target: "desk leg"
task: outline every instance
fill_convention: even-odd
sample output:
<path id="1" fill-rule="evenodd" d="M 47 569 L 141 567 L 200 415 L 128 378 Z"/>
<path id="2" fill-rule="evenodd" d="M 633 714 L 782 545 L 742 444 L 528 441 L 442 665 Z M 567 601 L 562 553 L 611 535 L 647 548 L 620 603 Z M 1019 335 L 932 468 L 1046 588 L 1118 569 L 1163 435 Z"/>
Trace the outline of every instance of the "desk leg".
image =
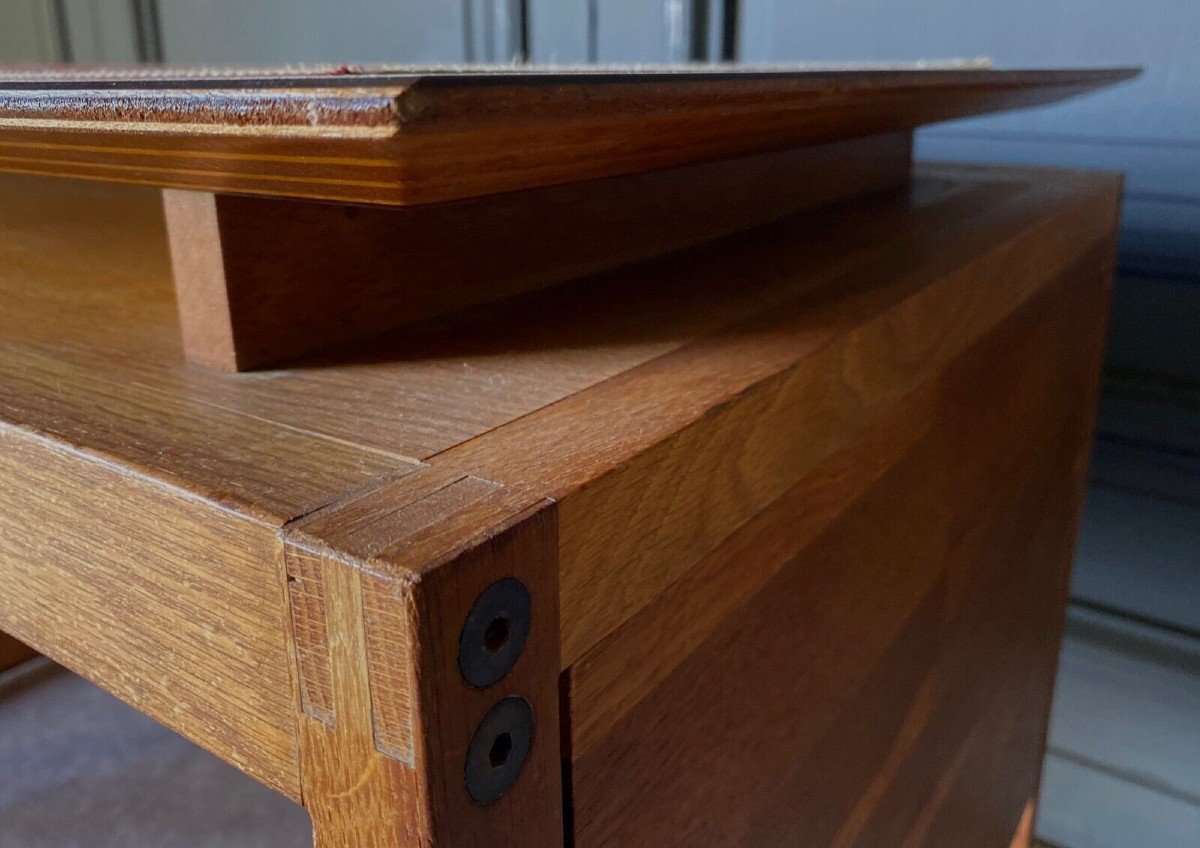
<path id="1" fill-rule="evenodd" d="M 558 678 L 557 524 L 553 506 L 537 506 L 483 542 L 442 565 L 417 574 L 373 560 L 366 569 L 351 556 L 333 556 L 302 538 L 284 536 L 283 545 L 296 671 L 303 803 L 313 820 L 315 848 L 401 848 L 469 845 L 554 847 L 563 845 Z M 489 591 L 519 581 L 528 591 L 529 604 L 523 606 L 521 649 L 502 678 L 469 682 L 459 659 L 476 609 Z M 510 640 L 517 631 L 516 621 L 506 631 Z"/>

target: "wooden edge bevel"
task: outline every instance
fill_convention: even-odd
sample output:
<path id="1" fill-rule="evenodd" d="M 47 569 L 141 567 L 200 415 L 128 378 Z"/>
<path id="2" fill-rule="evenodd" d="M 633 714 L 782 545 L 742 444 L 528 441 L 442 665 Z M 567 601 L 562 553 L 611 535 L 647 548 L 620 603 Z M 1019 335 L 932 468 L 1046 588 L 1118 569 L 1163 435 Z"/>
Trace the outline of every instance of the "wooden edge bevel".
<path id="1" fill-rule="evenodd" d="M 315 536 L 321 516 L 282 530 L 280 544 L 290 608 L 303 803 L 313 819 L 316 848 L 347 844 L 381 846 L 496 845 L 563 844 L 559 718 L 558 542 L 556 505 L 545 500 L 515 513 L 483 534 L 477 543 L 422 571 L 391 567 L 362 551 L 396 547 L 406 533 L 415 533 L 499 490 L 497 484 L 462 476 L 455 481 L 362 525 L 357 545 Z M 501 578 L 517 578 L 527 589 L 532 603 L 531 626 L 520 657 L 502 679 L 481 689 L 467 684 L 457 659 L 465 620 L 482 592 Z M 483 804 L 469 794 L 466 781 L 467 757 L 475 735 L 484 732 L 484 719 L 502 700 L 521 698 L 533 712 L 533 742 L 510 788 L 497 799 Z"/>
<path id="2" fill-rule="evenodd" d="M 636 174 L 546 187 L 455 202 L 403 207 L 361 206 L 164 189 L 163 199 L 186 360 L 232 372 L 264 367 L 397 327 L 707 241 L 797 212 L 904 185 L 911 165 L 911 132 L 898 132 Z"/>

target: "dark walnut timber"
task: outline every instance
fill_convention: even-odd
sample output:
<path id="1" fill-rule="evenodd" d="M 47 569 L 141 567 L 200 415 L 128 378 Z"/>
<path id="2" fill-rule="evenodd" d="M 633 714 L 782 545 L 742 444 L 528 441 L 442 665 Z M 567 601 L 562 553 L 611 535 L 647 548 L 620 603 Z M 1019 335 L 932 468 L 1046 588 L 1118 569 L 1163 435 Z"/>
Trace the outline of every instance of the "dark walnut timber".
<path id="1" fill-rule="evenodd" d="M 1119 176 L 1058 170 L 910 164 L 911 129 L 927 121 L 1059 98 L 1125 77 L 1126 73 L 957 70 L 603 75 L 492 74 L 98 78 L 85 93 L 72 76 L 16 79 L 0 96 L 0 168 L 150 184 L 140 187 L 9 174 L 0 183 L 0 431 L 0 630 L 76 672 L 305 807 L 319 848 L 616 848 L 620 846 L 975 848 L 1028 845 L 1100 371 L 1121 188 Z"/>
<path id="2" fill-rule="evenodd" d="M 718 69 L 651 71 L 429 71 L 377 68 L 295 74 L 262 72 L 217 76 L 175 70 L 12 74 L 0 81 L 0 170 L 162 185 L 187 360 L 227 370 L 258 369 L 395 327 L 718 237 L 794 212 L 898 185 L 907 175 L 910 132 L 930 122 L 1057 101 L 1129 78 L 1128 69 L 1000 71 L 963 63 L 946 67 Z"/>

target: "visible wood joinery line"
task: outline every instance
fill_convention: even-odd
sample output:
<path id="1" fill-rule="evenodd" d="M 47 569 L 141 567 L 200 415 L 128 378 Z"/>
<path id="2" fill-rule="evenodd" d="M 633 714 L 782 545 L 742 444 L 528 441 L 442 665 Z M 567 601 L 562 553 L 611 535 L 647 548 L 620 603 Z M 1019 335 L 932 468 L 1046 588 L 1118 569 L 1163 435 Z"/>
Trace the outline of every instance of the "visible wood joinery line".
<path id="1" fill-rule="evenodd" d="M 121 163 L 109 162 L 92 164 L 68 162 L 64 163 L 54 159 L 41 159 L 33 157 L 0 157 L 0 171 L 19 173 L 44 174 L 46 167 L 51 166 L 64 171 L 60 176 L 101 177 L 107 181 L 146 185 L 159 185 L 162 181 L 152 176 L 130 177 L 121 174 L 145 174 L 148 166 L 144 163 Z M 393 185 L 388 181 L 358 179 L 347 176 L 322 177 L 286 174 L 273 174 L 261 173 L 250 175 L 231 173 L 222 179 L 246 184 L 247 188 L 263 183 L 280 183 L 304 185 L 337 187 L 342 185 L 385 190 Z M 184 187 L 192 187 L 188 177 L 203 178 L 211 174 L 209 169 L 190 169 L 177 167 L 171 168 L 171 173 L 183 179 Z M 208 155 L 203 157 L 207 162 L 218 163 L 225 157 Z M 310 164 L 302 159 L 298 159 L 298 164 Z M 91 170 L 98 170 L 101 174 L 92 174 Z M 298 192 L 302 197 L 305 192 Z"/>
<path id="2" fill-rule="evenodd" d="M 913 129 L 924 124 L 999 109 L 1041 104 L 1127 79 L 1132 70 L 999 71 L 959 67 L 688 73 L 390 73 L 265 77 L 262 89 L 247 88 L 243 77 L 192 79 L 133 73 L 123 77 L 28 73 L 0 83 L 0 169 L 161 185 L 186 359 L 191 363 L 234 371 L 273 366 L 393 329 L 717 238 L 804 209 L 898 186 L 907 175 Z"/>
<path id="3" fill-rule="evenodd" d="M 378 751 L 412 768 L 414 761 L 415 678 L 412 638 L 417 623 L 412 616 L 411 588 L 416 575 L 381 578 L 371 574 L 369 560 L 375 551 L 385 548 L 461 512 L 501 488 L 499 484 L 463 474 L 429 491 L 401 499 L 392 509 L 353 516 L 354 498 L 288 523 L 281 531 L 299 692 L 304 713 L 334 728 L 337 724 L 331 665 L 326 569 L 347 568 L 362 575 L 360 587 L 366 663 L 365 680 L 369 686 L 372 734 Z M 336 523 L 352 546 L 346 551 L 312 533 L 312 528 Z"/>
<path id="4" fill-rule="evenodd" d="M 418 709 L 416 666 L 413 641 L 418 624 L 411 600 L 395 583 L 374 579 L 361 581 L 361 586 L 367 657 L 367 674 L 371 695 L 372 730 L 375 747 L 381 753 L 410 767 L 415 767 L 416 735 L 415 725 Z"/>
<path id="5" fill-rule="evenodd" d="M 506 839 L 505 844 L 558 845 L 562 839 L 558 726 L 557 540 L 554 504 L 543 502 L 526 511 L 509 512 L 504 523 L 488 528 L 484 540 L 458 554 L 445 568 L 405 575 L 376 573 L 366 561 L 342 550 L 338 556 L 312 553 L 314 565 L 321 570 L 332 722 L 307 710 L 298 716 L 303 797 L 313 819 L 318 845 L 375 844 L 389 848 Z M 514 664 L 503 678 L 478 688 L 465 682 L 457 661 L 464 623 L 473 603 L 499 576 L 522 582 L 531 598 L 530 631 Z M 521 749 L 511 781 L 497 796 L 473 800 L 463 782 L 473 766 L 468 755 L 494 707 L 517 698 L 532 714 L 532 744 Z M 412 528 L 424 526 L 437 502 L 450 511 L 479 494 L 500 491 L 485 481 L 465 477 L 414 503 Z M 279 536 L 287 558 L 303 548 L 307 535 L 302 529 L 283 530 Z M 308 620 L 292 627 L 293 637 L 315 642 L 303 632 L 321 623 Z M 311 674 L 303 665 L 307 645 L 296 644 L 297 675 Z M 324 670 L 305 684 L 311 693 L 324 685 Z M 299 619 L 309 614 L 301 602 L 292 608 Z M 386 834 L 371 843 L 358 834 Z M 457 499 L 444 496 L 455 488 L 463 490 Z M 486 773 L 504 767 L 484 762 Z"/>
<path id="6" fill-rule="evenodd" d="M 383 168 L 393 167 L 392 163 L 380 159 L 347 157 L 327 157 L 310 154 L 283 154 L 222 152 L 218 154 L 212 151 L 198 150 L 178 150 L 168 147 L 123 147 L 113 144 L 73 144 L 62 142 L 17 142 L 0 140 L 0 148 L 63 150 L 85 153 L 110 153 L 119 155 L 206 159 L 220 158 L 232 161 L 254 161 L 302 164 L 315 162 L 346 167 Z"/>
<path id="7" fill-rule="evenodd" d="M 584 706 L 604 700 L 605 709 L 581 709 L 574 718 L 573 742 L 585 751 L 632 707 L 630 701 L 653 689 L 735 610 L 744 604 L 858 498 L 919 443 L 931 427 L 935 385 L 927 383 L 874 415 L 872 424 L 854 442 L 835 452 L 773 503 L 741 527 L 632 619 L 639 625 L 620 628 L 603 641 L 604 652 L 584 655 L 573 667 L 585 666 L 588 675 L 574 680 L 573 698 Z M 790 527 L 787 535 L 778 534 L 778 525 L 785 523 Z M 639 649 L 645 642 L 656 645 L 653 653 Z M 679 598 L 683 601 L 667 603 L 667 598 Z"/>
<path id="8" fill-rule="evenodd" d="M 67 442 L 57 435 L 29 427 L 0 420 L 0 439 L 28 439 L 37 444 L 39 448 L 97 466 L 115 474 L 127 475 L 168 497 L 177 498 L 215 509 L 233 516 L 241 514 L 237 508 L 229 504 L 212 498 L 202 490 L 187 487 L 181 482 L 166 480 L 147 469 L 123 464 L 111 455 Z M 264 527 L 270 526 L 270 521 L 260 519 L 255 522 Z"/>
<path id="9" fill-rule="evenodd" d="M 424 530 L 466 510 L 470 505 L 503 494 L 503 485 L 445 467 L 435 468 L 423 464 L 421 473 L 404 475 L 359 488 L 345 497 L 288 524 L 283 531 L 292 538 L 327 557 L 339 559 L 356 568 L 365 568 L 383 550 L 420 534 Z"/>
<path id="10" fill-rule="evenodd" d="M 445 461 L 495 479 L 535 481 L 562 503 L 564 666 L 692 565 L 705 551 L 798 480 L 783 469 L 809 467 L 795 457 L 794 444 L 805 443 L 814 461 L 826 450 L 813 427 L 819 423 L 831 446 L 858 433 L 866 408 L 900 392 L 922 374 L 935 369 L 976 333 L 1014 308 L 1061 269 L 1061 263 L 1092 244 L 1109 222 L 1107 207 L 1073 199 L 1063 205 L 1054 188 L 1044 193 L 1032 188 L 1017 203 L 1060 204 L 1042 223 L 997 237 L 982 221 L 977 236 L 993 245 L 967 266 L 955 255 L 940 257 L 939 282 L 922 292 L 919 278 L 905 279 L 880 291 L 870 287 L 815 310 L 809 298 L 798 301 L 783 325 L 775 315 L 749 322 L 748 327 L 779 326 L 779 360 L 756 348 L 753 362 L 738 365 L 733 358 L 702 360 L 707 343 L 681 349 L 508 424 L 429 460 L 434 467 Z M 724 523 L 698 526 L 646 516 L 631 519 L 624 511 L 629 503 L 626 481 L 637 481 L 638 502 L 676 504 L 689 515 L 701 516 L 679 498 L 699 498 L 680 463 L 711 480 L 714 471 L 709 418 L 690 429 L 701 442 L 691 444 L 688 428 L 675 435 L 670 395 L 654 393 L 653 374 L 667 375 L 695 360 L 694 379 L 732 396 L 710 398 L 710 413 L 730 423 L 718 429 L 736 444 L 747 436 L 734 422 L 749 408 L 764 410 L 748 417 L 757 423 L 753 436 L 781 458 L 770 466 L 779 477 L 753 482 L 764 489 L 740 509 L 722 513 Z M 598 444 L 586 469 L 595 479 L 582 491 L 565 473 L 582 472 L 581 466 L 551 461 L 557 455 L 576 455 L 574 416 L 585 408 L 637 415 L 642 425 L 625 439 Z M 937 320 L 922 355 L 895 362 L 883 370 L 855 372 L 855 366 L 875 361 L 853 355 L 903 337 L 904 327 L 919 326 L 921 315 Z M 842 421 L 822 421 L 820 411 L 801 404 L 792 414 L 783 398 L 812 397 L 815 384 L 858 399 Z M 834 337 L 834 328 L 816 334 L 812 350 L 799 349 L 791 333 L 835 319 L 835 327 L 866 311 L 879 316 L 848 335 Z M 644 520 L 650 533 L 659 521 L 666 536 L 623 536 Z M 637 394 L 609 407 L 598 399 L 614 398 L 636 382 Z M 635 456 L 606 478 L 599 473 L 603 465 L 629 455 Z M 508 458 L 536 456 L 546 464 L 514 466 Z M 625 432 L 616 420 L 592 422 L 606 432 Z M 965 283 L 966 278 L 998 281 L 987 289 Z M 733 386 L 763 381 L 740 397 Z M 965 237 L 960 243 L 963 254 L 978 250 Z M 668 488 L 651 498 L 649 481 Z M 623 569 L 607 569 L 604 562 L 623 562 Z M 720 452 L 736 456 L 731 446 Z M 896 273 L 894 258 L 887 272 Z"/>
<path id="11" fill-rule="evenodd" d="M 287 671 L 287 649 L 275 568 L 268 540 L 273 532 L 261 522 L 155 477 L 147 479 L 112 461 L 5 422 L 0 429 L 0 587 L 4 629 L 257 779 L 296 800 L 300 793 L 294 753 L 296 730 Z M 134 618 L 156 633 L 152 639 L 129 621 Z"/>
<path id="12" fill-rule="evenodd" d="M 330 726 L 334 725 L 333 684 L 331 677 L 328 627 L 323 563 L 320 557 L 292 546 L 284 546 L 287 592 L 297 674 L 302 709 L 308 715 Z"/>
<path id="13" fill-rule="evenodd" d="M 383 514 L 358 529 L 356 535 L 360 538 L 370 535 L 379 540 L 377 544 L 370 544 L 367 549 L 377 551 L 393 546 L 403 539 L 416 535 L 425 529 L 464 511 L 501 487 L 498 483 L 467 475 L 393 512 Z"/>
<path id="14" fill-rule="evenodd" d="M 530 423 L 529 418 L 524 418 L 486 436 L 476 439 L 433 459 L 429 467 L 419 474 L 391 482 L 384 489 L 357 499 L 350 503 L 337 505 L 301 523 L 310 528 L 322 528 L 322 521 L 328 519 L 319 535 L 331 530 L 340 543 L 344 543 L 357 552 L 353 555 L 371 559 L 370 572 L 375 579 L 396 581 L 396 587 L 416 575 L 414 571 L 393 568 L 389 563 L 410 562 L 415 569 L 418 563 L 444 561 L 444 557 L 429 559 L 433 544 L 444 546 L 461 535 L 467 526 L 492 526 L 489 522 L 502 520 L 505 512 L 511 510 L 521 490 L 532 492 L 528 482 L 486 491 L 480 490 L 478 504 L 489 503 L 488 510 L 495 510 L 489 519 L 478 507 L 461 510 L 445 518 L 440 526 L 421 520 L 410 530 L 416 537 L 406 536 L 404 529 L 393 531 L 383 529 L 404 525 L 405 507 L 465 479 L 461 472 L 453 472 L 445 461 L 454 460 L 456 465 L 464 462 L 462 453 L 470 457 L 507 427 Z M 376 748 L 398 758 L 406 758 L 412 733 L 411 722 L 405 720 L 404 682 L 410 679 L 411 667 L 401 660 L 385 666 L 386 658 L 372 660 L 371 679 L 388 681 L 382 688 L 372 682 L 372 691 L 390 690 L 390 704 L 398 705 L 391 715 L 374 714 L 372 718 Z M 914 300 L 892 320 L 880 325 L 880 330 L 889 332 L 909 321 L 904 315 L 926 314 L 930 311 L 946 315 L 946 320 L 952 323 L 973 312 L 964 305 L 950 307 L 933 297 L 924 307 L 921 299 Z M 1025 244 L 1025 240 L 1035 236 L 1024 231 L 1018 231 L 1001 238 L 992 258 L 996 264 L 1009 261 L 1009 253 Z M 1023 301 L 1024 293 L 1036 288 L 1039 277 L 1034 273 L 1027 281 L 1028 287 L 1019 287 L 999 295 L 1000 306 L 997 314 L 1004 315 Z M 388 619 L 387 632 L 392 635 L 401 624 L 396 615 L 404 616 L 394 597 L 375 606 L 382 607 L 394 617 Z M 853 377 L 861 386 L 894 384 L 894 377 L 864 372 Z M 618 390 L 622 380 L 618 379 L 605 381 L 579 396 L 595 395 Z M 1047 274 L 1057 273 L 1057 265 L 1045 256 L 1031 257 L 1045 264 Z M 1078 234 L 1085 242 L 1092 230 L 1090 222 L 1079 226 Z M 557 412 L 555 404 L 529 416 L 534 419 Z M 1062 208 L 1061 213 L 1073 215 L 1079 210 L 1074 206 Z M 913 296 L 911 292 L 902 295 L 894 302 L 903 303 Z M 975 330 L 961 329 L 962 337 L 969 339 Z M 1075 242 L 1062 243 L 1062 250 L 1075 249 Z M 571 408 L 579 401 L 562 401 L 562 405 Z M 951 339 L 946 355 L 957 349 Z M 950 274 L 955 267 L 951 261 L 944 270 Z M 971 273 L 981 274 L 985 280 L 989 275 L 974 268 Z M 873 298 L 864 308 L 879 306 Z M 404 655 L 391 644 L 390 653 Z M 500 456 L 507 455 L 506 449 L 500 448 Z M 337 528 L 353 527 L 348 533 Z M 997 297 L 996 293 L 989 289 L 991 298 Z M 460 538 L 458 550 L 465 547 Z M 501 466 L 494 466 L 492 470 L 503 470 Z M 397 551 L 406 551 L 397 559 Z M 884 297 L 897 297 L 895 292 Z M 942 360 L 934 356 L 934 364 Z M 440 483 L 429 484 L 443 477 Z M 380 515 L 388 519 L 379 522 Z M 423 546 L 413 548 L 419 541 Z M 986 224 L 981 224 L 981 229 L 986 230 Z M 1021 273 L 1022 281 L 1028 275 Z M 750 375 L 745 379 L 757 379 Z M 385 506 L 390 501 L 395 505 Z"/>
<path id="15" fill-rule="evenodd" d="M 100 349 L 85 353 L 88 364 L 61 363 L 32 348 L 13 344 L 4 348 L 3 356 L 10 369 L 5 379 L 4 417 L 20 423 L 0 422 L 0 433 L 14 428 L 44 442 L 50 449 L 71 454 L 166 491 L 231 514 L 242 515 L 272 530 L 282 524 L 373 480 L 385 479 L 405 470 L 404 460 L 299 427 L 288 439 L 280 439 L 276 422 L 215 405 L 209 408 L 222 414 L 195 409 L 198 401 L 172 392 L 180 386 L 120 370 L 128 364 Z M 292 485 L 271 486 L 276 474 L 259 463 L 268 454 L 275 465 L 290 464 L 299 472 Z M 170 433 L 174 449 L 160 450 L 145 436 L 144 426 L 156 433 Z M 69 399 L 76 391 L 88 399 L 82 408 Z M 203 468 L 199 475 L 187 475 L 185 468 Z"/>
<path id="16" fill-rule="evenodd" d="M 489 490 L 480 489 L 475 504 L 443 516 L 440 525 L 422 520 L 402 530 L 407 506 L 442 490 L 448 483 L 429 484 L 447 473 L 450 484 L 464 479 L 461 473 L 450 471 L 451 467 L 481 467 L 519 479 L 528 468 L 506 467 L 502 458 L 514 455 L 525 455 L 525 448 L 511 443 L 505 448 L 509 431 L 521 432 L 534 424 L 542 435 L 556 430 L 544 420 L 572 413 L 581 403 L 591 407 L 601 403 L 597 398 L 619 392 L 628 380 L 645 381 L 650 375 L 637 370 L 600 383 L 577 396 L 544 409 L 433 458 L 426 472 L 393 482 L 384 489 L 310 517 L 302 530 L 319 529 L 318 535 L 328 542 L 325 532 L 332 532 L 335 540 L 362 559 L 375 577 L 400 584 L 414 577 L 416 573 L 398 565 L 405 562 L 415 569 L 446 560 L 445 552 L 435 556 L 432 552 L 449 544 L 457 544 L 453 551 L 470 547 L 462 538 L 480 527 L 491 527 L 513 508 L 519 497 L 533 497 L 538 488 L 553 484 L 529 481 Z M 860 306 L 878 313 L 882 301 L 894 304 L 895 313 L 870 329 L 858 328 L 854 337 L 865 350 L 885 341 L 906 327 L 919 325 L 918 315 L 940 315 L 942 324 L 926 339 L 895 336 L 923 351 L 920 368 L 906 356 L 896 365 L 900 371 L 887 370 L 877 373 L 855 367 L 863 361 L 831 347 L 820 355 L 840 364 L 836 381 L 850 380 L 861 398 L 878 397 L 886 403 L 893 394 L 935 368 L 964 344 L 1019 306 L 1031 292 L 1036 291 L 1042 279 L 1060 272 L 1059 259 L 1039 253 L 1028 256 L 1028 262 L 1013 263 L 1013 253 L 1025 251 L 1046 227 L 1057 227 L 1060 217 L 1077 217 L 1086 202 L 1068 204 L 1048 215 L 1045 227 L 997 235 L 982 221 L 977 232 L 994 240 L 987 258 L 969 267 L 956 267 L 952 257 L 947 257 L 938 273 L 947 275 L 947 281 L 923 293 L 906 282 L 885 293 L 863 288 L 868 295 Z M 395 714 L 374 716 L 377 746 L 403 758 L 411 731 L 400 708 Z M 564 503 L 590 527 L 599 519 L 601 532 L 611 541 L 613 531 L 606 522 L 609 510 L 587 505 L 603 490 L 591 486 L 578 495 L 573 495 Z M 601 598 L 607 610 L 618 595 L 593 586 L 587 594 L 564 595 L 565 610 L 578 609 L 571 604 L 583 603 L 593 610 L 588 621 L 601 622 L 604 629 L 614 627 L 622 619 L 606 617 L 596 605 Z M 401 692 L 410 668 L 402 661 L 390 661 L 388 650 L 372 658 L 371 680 L 386 680 L 385 689 Z M 1085 215 L 1077 231 L 1056 241 L 1064 256 L 1083 249 L 1099 231 Z M 978 292 L 958 278 L 966 273 L 984 281 L 996 276 L 986 268 L 1005 269 L 1021 278 L 1021 285 L 998 289 L 977 282 Z M 789 385 L 806 397 L 812 397 L 814 392 L 802 390 L 808 383 L 792 380 L 768 380 L 762 398 L 774 397 L 769 406 L 790 420 L 786 404 L 781 405 L 776 393 Z M 581 537 L 564 535 L 563 564 L 575 563 L 587 549 L 579 547 Z M 693 562 L 687 556 L 663 553 L 676 563 L 668 575 L 679 575 L 681 566 L 690 570 Z M 574 582 L 588 572 L 564 572 L 565 589 L 583 586 Z M 611 543 L 591 551 L 608 562 L 615 553 Z M 807 302 L 796 305 L 810 321 L 819 320 Z M 564 636 L 569 638 L 579 618 L 564 619 Z M 738 406 L 719 408 L 712 414 L 731 415 Z M 602 638 L 605 630 L 593 626 L 591 640 Z M 761 378 L 752 373 L 741 373 L 739 379 L 751 381 Z M 571 660 L 571 654 L 565 652 L 559 663 L 565 667 Z M 689 357 L 695 354 L 685 348 L 672 356 Z M 1053 200 L 1054 192 L 1036 201 L 1042 204 Z M 680 486 L 680 476 L 673 472 L 667 477 Z M 978 305 L 980 296 L 989 302 L 986 311 Z M 392 634 L 400 623 L 394 620 L 387 632 Z M 797 426 L 811 427 L 802 415 Z M 843 432 L 844 439 L 851 439 L 855 429 Z M 738 404 L 749 401 L 752 395 L 738 398 Z M 792 344 L 789 357 L 800 356 Z M 1021 205 L 1031 202 L 1028 193 L 1020 201 Z M 398 610 L 394 597 L 388 611 Z M 396 703 L 404 703 L 403 697 L 391 696 Z M 975 248 L 966 244 L 962 250 L 974 252 Z M 812 458 L 815 463 L 823 455 L 819 451 Z M 540 451 L 548 449 L 542 437 Z M 957 293 L 947 302 L 947 293 Z M 840 441 L 829 445 L 835 451 Z M 391 653 L 404 654 L 393 647 Z M 490 512 L 481 511 L 483 503 Z M 632 576 L 623 572 L 623 580 Z M 622 561 L 628 558 L 617 552 Z M 713 425 L 705 419 L 705 427 Z"/>
<path id="17" fill-rule="evenodd" d="M 723 844 L 741 844 L 765 834 L 779 844 L 885 844 L 897 834 L 928 833 L 930 843 L 955 843 L 953 826 L 979 828 L 979 844 L 1002 844 L 1035 785 L 1037 754 L 1056 641 L 1052 619 L 1062 605 L 1071 534 L 1069 489 L 1076 489 L 1097 376 L 1105 295 L 1099 273 L 1112 265 L 1111 223 L 1097 247 L 1080 256 L 932 375 L 933 385 L 882 416 L 897 429 L 894 461 L 870 439 L 862 441 L 864 465 L 887 465 L 884 474 L 844 477 L 846 504 L 821 494 L 826 474 L 836 492 L 839 465 L 852 465 L 858 441 L 812 481 L 816 517 L 828 507 L 834 522 L 814 537 L 807 516 L 772 507 L 774 528 L 754 519 L 725 544 L 725 571 L 759 570 L 739 550 L 774 560 L 796 537 L 803 550 L 748 602 L 738 598 L 710 634 L 706 610 L 723 605 L 730 575 L 697 572 L 670 588 L 570 668 L 575 793 L 580 845 L 635 844 L 692 845 L 696 833 Z M 630 647 L 661 643 L 666 650 L 638 653 Z M 917 448 L 905 450 L 911 426 L 919 432 Z M 612 672 L 636 656 L 629 678 Z M 670 751 L 671 769 L 658 766 L 662 751 Z M 761 622 L 782 620 L 789 626 L 763 629 Z M 666 674 L 647 674 L 661 657 Z M 995 774 L 994 762 L 1020 774 Z M 983 276 L 972 283 L 986 290 L 992 282 Z"/>
<path id="18" fill-rule="evenodd" d="M 913 833 L 931 843 L 1005 844 L 1035 786 L 1038 761 L 1101 347 L 1120 181 L 1045 170 L 918 168 L 913 189 L 856 201 L 453 319 L 396 342 L 386 340 L 257 378 L 216 374 L 178 364 L 165 266 L 148 193 L 12 179 L 39 217 L 33 225 L 0 203 L 0 294 L 18 308 L 0 312 L 4 393 L 0 407 L 0 626 L 306 806 L 320 847 L 562 846 L 564 819 L 577 846 L 888 843 Z M 521 698 L 532 723 L 527 761 L 494 802 L 467 787 L 473 757 L 495 707 Z M 483 600 L 511 582 L 529 635 L 502 674 L 491 678 L 461 660 L 498 615 Z M 71 251 L 42 251 L 46 220 L 95 259 L 80 271 Z"/>

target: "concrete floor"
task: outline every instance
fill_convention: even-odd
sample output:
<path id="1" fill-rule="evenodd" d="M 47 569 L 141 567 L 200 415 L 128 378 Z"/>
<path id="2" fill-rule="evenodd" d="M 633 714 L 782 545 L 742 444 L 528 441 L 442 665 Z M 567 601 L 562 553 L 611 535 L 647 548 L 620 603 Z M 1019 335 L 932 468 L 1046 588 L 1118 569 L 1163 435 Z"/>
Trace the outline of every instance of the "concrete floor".
<path id="1" fill-rule="evenodd" d="M 90 684 L 42 659 L 0 677 L 0 848 L 304 848 L 312 845 L 309 819 L 301 808 L 131 709 Z"/>

